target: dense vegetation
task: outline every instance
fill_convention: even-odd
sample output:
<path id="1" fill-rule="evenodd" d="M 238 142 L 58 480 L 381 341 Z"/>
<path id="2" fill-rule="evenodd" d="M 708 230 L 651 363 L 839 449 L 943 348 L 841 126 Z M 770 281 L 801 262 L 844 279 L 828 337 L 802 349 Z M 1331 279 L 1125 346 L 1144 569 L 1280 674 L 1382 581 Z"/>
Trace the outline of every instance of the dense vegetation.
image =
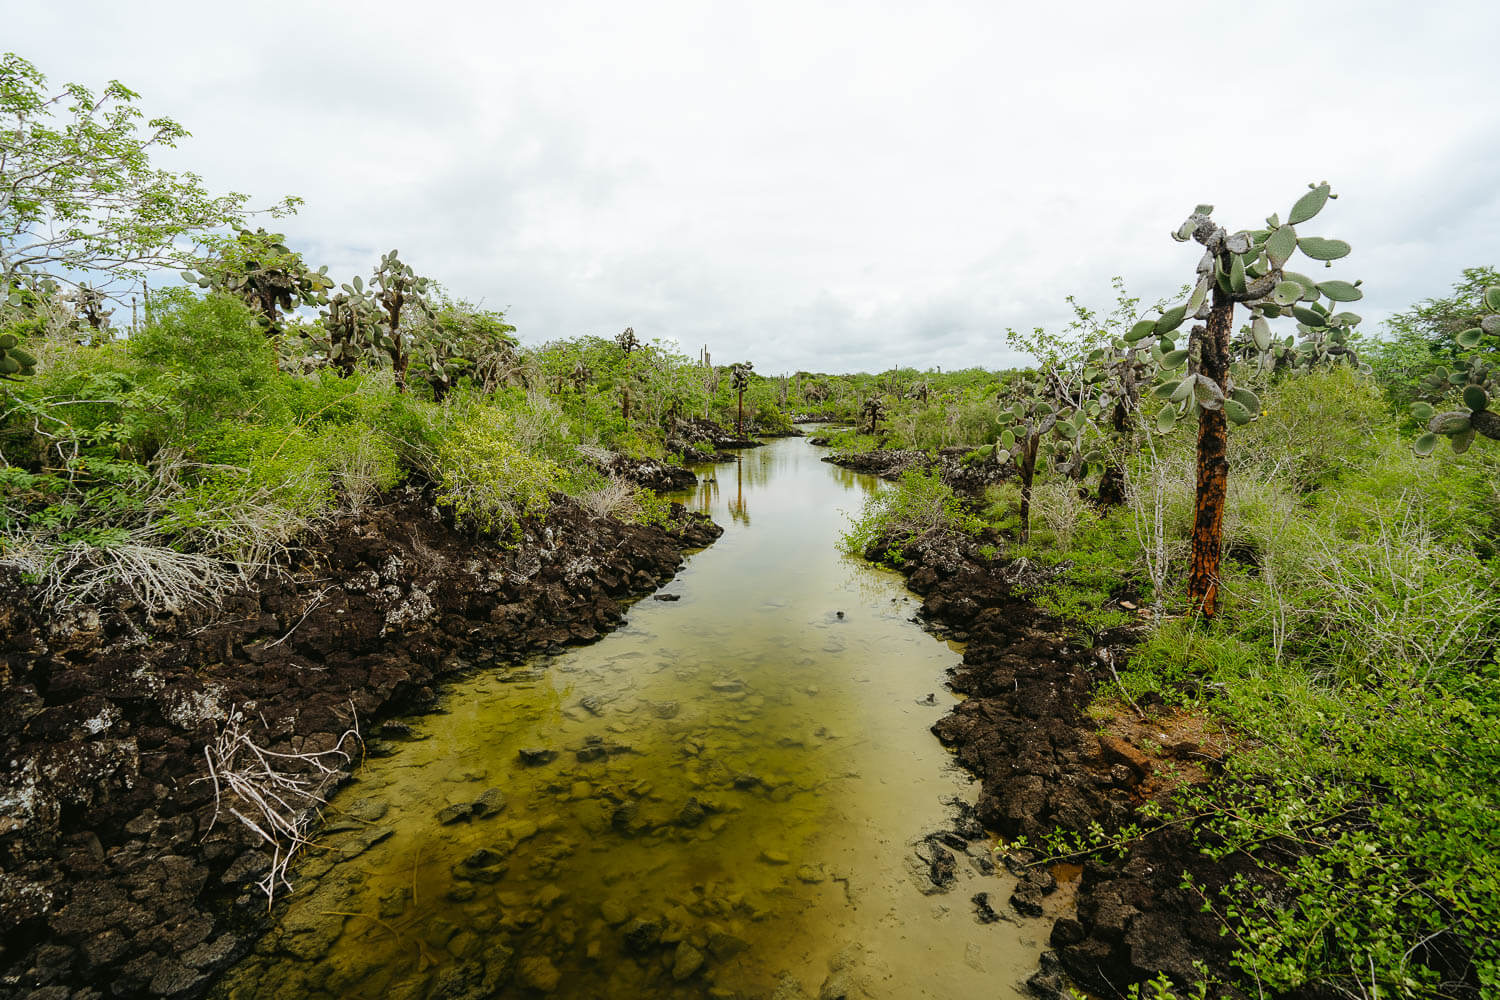
<path id="1" fill-rule="evenodd" d="M 1184 792 L 1146 825 L 1190 823 L 1204 852 L 1251 867 L 1227 895 L 1204 894 L 1203 905 L 1222 915 L 1233 936 L 1244 989 L 1272 993 L 1311 988 L 1352 996 L 1443 994 L 1500 987 L 1500 837 L 1493 823 L 1500 800 L 1500 668 L 1495 637 L 1500 620 L 1500 454 L 1458 423 L 1484 412 L 1489 387 L 1475 391 L 1495 357 L 1495 271 L 1467 270 L 1451 296 L 1427 301 L 1392 319 L 1390 339 L 1348 338 L 1349 351 L 1318 356 L 1316 331 L 1286 365 L 1245 350 L 1231 369 L 1238 385 L 1255 394 L 1259 412 L 1228 436 L 1219 613 L 1208 617 L 1189 591 L 1195 513 L 1194 442 L 1165 432 L 1122 440 L 1111 405 L 1071 396 L 1053 402 L 1053 410 L 1088 415 L 1043 451 L 1031 510 L 1037 525 L 1026 542 L 1019 484 L 992 486 L 982 500 L 957 497 L 935 476 L 909 471 L 898 489 L 874 502 L 849 536 L 855 550 L 884 531 L 1002 532 L 1014 540 L 1002 557 L 1031 559 L 1056 571 L 1032 598 L 1073 625 L 1081 642 L 1138 617 L 1118 603 L 1129 597 L 1150 606 L 1145 637 L 1121 672 L 1122 690 L 1101 689 L 1101 714 L 1113 699 L 1145 700 L 1148 693 L 1224 724 L 1236 742 L 1225 782 Z M 932 446 L 911 430 L 936 418 L 909 399 L 891 406 L 879 443 L 895 447 Z M 1103 338 L 1124 349 L 1134 303 L 1125 297 L 1091 339 L 1053 338 L 1085 358 Z M 1059 853 L 1123 848 L 1141 831 L 1100 830 L 1054 842 Z M 1170 428 L 1174 390 L 1140 395 L 1138 424 Z M 990 390 L 1032 406 L 1040 395 L 1020 377 Z M 1121 503 L 1101 502 L 1115 467 L 1125 472 Z M 1454 448 L 1434 450 L 1432 437 L 1455 427 Z M 848 435 L 843 444 L 868 447 L 870 436 Z M 1053 352 L 1064 370 L 1070 350 Z"/>
<path id="2" fill-rule="evenodd" d="M 1395 317 L 1384 337 L 1356 335 L 1358 283 L 1312 279 L 1286 269 L 1295 251 L 1320 262 L 1344 257 L 1347 243 L 1297 234 L 1332 195 L 1315 184 L 1282 222 L 1229 233 L 1200 205 L 1177 234 L 1206 248 L 1183 302 L 1142 311 L 1124 292 L 1107 315 L 1079 306 L 1066 330 L 1011 335 L 1040 361 L 1037 370 L 766 376 L 624 333 L 523 346 L 503 314 L 455 299 L 392 251 L 344 284 L 309 266 L 278 234 L 249 228 L 242 195 L 210 196 L 195 179 L 152 170 L 148 150 L 186 134 L 164 119 L 137 137 L 135 95 L 116 84 L 100 96 L 72 87 L 51 98 L 32 66 L 9 55 L 0 66 L 6 156 L 0 202 L 0 563 L 17 569 L 38 600 L 58 606 L 99 601 L 124 590 L 153 611 L 209 600 L 266 569 L 323 521 L 406 484 L 426 489 L 461 522 L 505 541 L 519 519 L 567 496 L 602 512 L 651 521 L 666 516 L 660 499 L 609 474 L 611 452 L 675 462 L 706 457 L 734 433 L 785 432 L 798 415 L 846 423 L 832 443 L 847 452 L 894 448 L 951 456 L 1010 480 L 968 499 L 918 470 L 876 500 L 851 535 L 855 547 L 884 530 L 999 532 L 1008 542 L 997 558 L 1026 558 L 1056 569 L 1033 599 L 1070 622 L 1081 640 L 1138 617 L 1117 602 L 1131 596 L 1150 607 L 1147 634 L 1119 675 L 1124 698 L 1158 697 L 1217 718 L 1236 735 L 1227 784 L 1184 793 L 1149 822 L 1194 824 L 1203 851 L 1250 859 L 1258 874 L 1203 902 L 1226 919 L 1246 985 L 1270 993 L 1312 986 L 1355 997 L 1500 989 L 1500 657 L 1500 450 L 1477 438 L 1497 438 L 1491 373 L 1500 345 L 1500 274 L 1469 269 L 1454 290 Z M 188 268 L 186 285 L 150 292 L 128 329 L 109 304 L 158 267 Z M 1064 851 L 1120 845 L 1119 831 L 1101 831 Z"/>

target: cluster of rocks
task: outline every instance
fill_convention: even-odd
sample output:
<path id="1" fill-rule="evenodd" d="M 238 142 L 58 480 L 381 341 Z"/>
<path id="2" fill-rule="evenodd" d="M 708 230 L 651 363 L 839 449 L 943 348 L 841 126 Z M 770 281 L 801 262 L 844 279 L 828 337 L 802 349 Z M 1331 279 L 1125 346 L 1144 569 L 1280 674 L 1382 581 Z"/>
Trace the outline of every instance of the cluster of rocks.
<path id="1" fill-rule="evenodd" d="M 220 809 L 203 753 L 236 705 L 257 745 L 285 755 L 329 751 L 348 727 L 360 726 L 373 753 L 403 728 L 383 716 L 428 708 L 443 677 L 596 638 L 623 621 L 623 603 L 672 578 L 687 550 L 711 543 L 722 529 L 676 506 L 671 531 L 601 518 L 560 500 L 543 519 L 527 519 L 511 546 L 479 544 L 433 505 L 430 495 L 413 488 L 323 526 L 279 572 L 265 574 L 218 605 L 155 615 L 124 600 L 110 608 L 54 614 L 32 606 L 30 589 L 16 577 L 0 580 L 0 651 L 10 668 L 0 690 L 0 753 L 7 762 L 0 795 L 0 997 L 87 1000 L 105 995 L 194 997 L 249 947 L 265 926 L 266 900 L 253 885 L 272 864 L 252 833 Z M 498 813 L 504 799 L 482 799 L 468 805 L 470 820 Z"/>
<path id="2" fill-rule="evenodd" d="M 895 481 L 908 471 L 915 469 L 925 475 L 937 475 L 942 482 L 957 493 L 969 496 L 982 496 L 987 486 L 1000 483 L 1015 476 L 1014 463 L 996 464 L 990 460 L 964 461 L 965 456 L 973 452 L 969 447 L 944 448 L 935 454 L 914 449 L 877 449 L 862 453 L 848 452 L 825 456 L 823 460 L 847 469 Z M 828 444 L 828 438 L 813 438 L 813 444 Z"/>

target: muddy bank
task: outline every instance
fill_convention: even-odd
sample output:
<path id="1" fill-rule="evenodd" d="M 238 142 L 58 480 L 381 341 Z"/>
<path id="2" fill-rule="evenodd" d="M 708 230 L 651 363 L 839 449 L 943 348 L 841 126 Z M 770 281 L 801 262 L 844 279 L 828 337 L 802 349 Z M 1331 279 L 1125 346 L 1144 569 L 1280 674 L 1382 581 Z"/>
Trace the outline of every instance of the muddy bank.
<path id="1" fill-rule="evenodd" d="M 553 508 L 545 522 L 527 521 L 513 548 L 480 542 L 458 530 L 417 490 L 320 528 L 282 575 L 266 577 L 216 608 L 154 618 L 129 605 L 52 617 L 33 610 L 17 580 L 3 581 L 0 626 L 8 675 L 0 696 L 0 740 L 8 766 L 0 794 L 0 997 L 197 996 L 265 927 L 266 899 L 253 886 L 270 864 L 253 835 L 227 814 L 212 825 L 216 804 L 203 753 L 232 707 L 238 705 L 257 744 L 280 754 L 327 750 L 357 717 L 372 753 L 405 729 L 383 718 L 431 705 L 434 684 L 445 676 L 596 638 L 622 622 L 624 603 L 673 577 L 686 550 L 712 543 L 721 529 L 674 506 L 678 528 L 667 531 L 595 517 L 568 503 Z"/>
<path id="2" fill-rule="evenodd" d="M 965 447 L 942 449 L 935 456 L 924 451 L 905 449 L 878 449 L 863 453 L 836 453 L 825 457 L 824 461 L 858 472 L 874 475 L 895 482 L 906 472 L 914 469 L 926 475 L 937 474 L 943 483 L 959 494 L 981 496 L 987 486 L 1000 483 L 1014 476 L 1014 466 L 1010 463 L 998 465 L 988 461 L 965 463 L 962 458 L 973 450 Z M 827 443 L 827 439 L 813 439 L 814 444 Z"/>
<path id="3" fill-rule="evenodd" d="M 1222 749 L 1195 729 L 1148 705 L 1146 721 L 1133 716 L 1105 724 L 1085 714 L 1098 684 L 1112 684 L 1109 661 L 1122 662 L 1136 636 L 1128 627 L 1100 635 L 1091 650 L 1068 640 L 1060 624 L 1034 607 L 1023 595 L 1029 570 L 982 558 L 973 543 L 944 538 L 893 545 L 889 539 L 872 546 L 866 557 L 879 558 L 893 548 L 900 552 L 910 588 L 923 596 L 922 617 L 939 630 L 967 642 L 963 663 L 951 673 L 951 688 L 969 697 L 932 727 L 935 734 L 983 784 L 976 812 L 985 826 L 1009 838 L 1025 837 L 1035 844 L 1052 829 L 1084 830 L 1097 821 L 1108 831 L 1135 822 L 1139 805 L 1169 793 L 1172 782 L 1207 780 L 1220 771 Z M 1056 920 L 1049 937 L 1054 950 L 1030 985 L 1040 997 L 1064 996 L 1061 970 L 1090 993 L 1113 997 L 1163 971 L 1182 987 L 1200 979 L 1194 962 L 1227 979 L 1229 946 L 1217 919 L 1201 911 L 1202 898 L 1179 887 L 1185 870 L 1212 893 L 1225 885 L 1234 872 L 1203 860 L 1184 828 L 1159 831 L 1135 843 L 1121 860 L 1083 859 L 1073 915 Z M 1039 892 L 1024 885 L 1010 901 L 1020 912 L 1041 913 Z"/>

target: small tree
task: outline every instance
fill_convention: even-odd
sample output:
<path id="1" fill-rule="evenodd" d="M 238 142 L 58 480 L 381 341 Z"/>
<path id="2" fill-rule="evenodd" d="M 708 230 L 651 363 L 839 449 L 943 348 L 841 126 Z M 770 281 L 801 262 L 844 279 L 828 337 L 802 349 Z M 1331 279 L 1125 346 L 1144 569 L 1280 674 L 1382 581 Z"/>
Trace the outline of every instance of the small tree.
<path id="1" fill-rule="evenodd" d="M 157 148 L 173 148 L 190 133 L 170 118 L 144 120 L 136 92 L 113 80 L 98 94 L 77 83 L 49 93 L 44 75 L 18 54 L 0 54 L 0 286 L 56 287 L 56 283 L 76 287 L 84 277 L 108 296 L 117 285 L 133 286 L 148 269 L 193 267 L 224 242 L 213 231 L 242 223 L 248 198 L 244 194 L 210 195 L 197 175 L 153 168 L 149 157 Z M 300 201 L 289 198 L 270 209 L 273 216 L 292 211 Z"/>
<path id="2" fill-rule="evenodd" d="M 1003 428 L 993 454 L 996 464 L 1015 461 L 1020 487 L 1020 540 L 1029 539 L 1029 520 L 1032 491 L 1041 442 L 1049 434 L 1068 445 L 1076 444 L 1086 423 L 1085 413 L 1076 407 L 1077 401 L 1071 394 L 1058 392 L 1061 380 L 1043 371 L 1038 377 L 1021 379 L 1012 389 L 1010 407 L 997 416 Z"/>

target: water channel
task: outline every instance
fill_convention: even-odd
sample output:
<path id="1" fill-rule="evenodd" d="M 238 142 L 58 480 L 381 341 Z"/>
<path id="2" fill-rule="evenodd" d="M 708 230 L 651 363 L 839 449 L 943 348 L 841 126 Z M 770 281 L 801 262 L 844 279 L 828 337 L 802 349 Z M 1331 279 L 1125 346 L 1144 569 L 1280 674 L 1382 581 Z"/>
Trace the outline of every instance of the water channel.
<path id="1" fill-rule="evenodd" d="M 643 600 L 630 610 L 627 625 L 599 642 L 503 672 L 473 674 L 443 692 L 443 712 L 413 720 L 414 738 L 389 757 L 369 759 L 328 806 L 329 829 L 292 877 L 296 885 L 284 916 L 216 991 L 225 998 L 338 997 L 402 1000 L 498 997 L 628 998 L 793 997 L 793 978 L 813 997 L 831 976 L 871 1000 L 1021 996 L 1051 921 L 979 923 L 970 897 L 985 891 L 1001 914 L 1014 884 L 1006 874 L 982 875 L 983 859 L 959 854 L 957 884 L 938 894 L 914 861 L 913 844 L 951 821 L 953 798 L 972 800 L 976 790 L 927 729 L 952 702 L 942 678 L 961 653 L 909 621 L 917 607 L 898 576 L 840 554 L 837 539 L 879 481 L 818 461 L 824 450 L 794 437 L 742 452 L 737 462 L 699 468 L 699 487 L 680 499 L 726 526 L 721 540 L 693 556 L 664 593 L 678 600 Z"/>

